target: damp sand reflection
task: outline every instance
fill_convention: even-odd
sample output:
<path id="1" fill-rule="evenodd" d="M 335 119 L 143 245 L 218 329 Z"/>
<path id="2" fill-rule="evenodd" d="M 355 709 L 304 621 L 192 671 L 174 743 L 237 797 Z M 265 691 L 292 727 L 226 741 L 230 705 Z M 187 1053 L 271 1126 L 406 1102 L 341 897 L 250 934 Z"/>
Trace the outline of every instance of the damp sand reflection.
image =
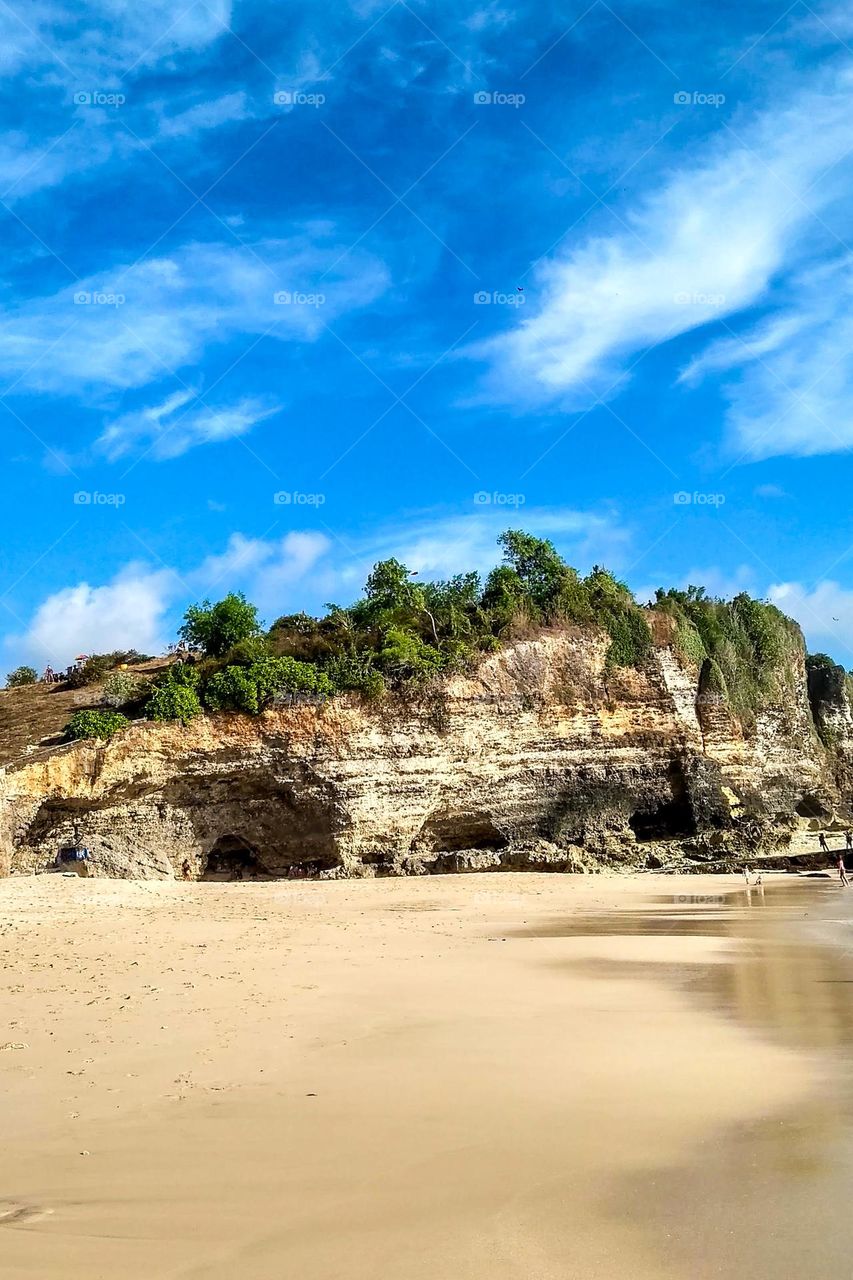
<path id="1" fill-rule="evenodd" d="M 637 940 L 630 959 L 586 956 L 573 963 L 608 980 L 636 976 L 638 961 L 647 973 L 678 988 L 686 1000 L 808 1059 L 817 1087 L 795 1108 L 766 1115 L 761 1085 L 754 1087 L 754 1114 L 700 1147 L 693 1159 L 659 1171 L 650 1179 L 621 1178 L 608 1210 L 617 1221 L 630 1214 L 646 1214 L 662 1252 L 661 1263 L 690 1276 L 831 1277 L 850 1273 L 853 1229 L 844 1207 L 853 1187 L 853 897 L 832 880 L 777 879 L 758 887 L 740 886 L 719 894 L 662 893 L 631 909 L 582 913 L 529 930 L 527 937 Z M 712 952 L 670 964 L 654 946 L 667 937 L 712 943 Z"/>

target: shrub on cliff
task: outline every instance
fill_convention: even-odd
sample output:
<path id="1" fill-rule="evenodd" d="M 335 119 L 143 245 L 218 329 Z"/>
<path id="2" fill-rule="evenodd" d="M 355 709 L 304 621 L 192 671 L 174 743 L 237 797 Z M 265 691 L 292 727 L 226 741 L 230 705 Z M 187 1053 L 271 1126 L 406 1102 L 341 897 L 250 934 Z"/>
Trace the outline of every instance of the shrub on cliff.
<path id="1" fill-rule="evenodd" d="M 385 694 L 387 687 L 382 674 L 373 664 L 373 654 L 361 652 L 335 656 L 328 661 L 324 669 L 336 691 L 358 691 L 370 700 L 377 700 Z"/>
<path id="2" fill-rule="evenodd" d="M 606 661 L 608 666 L 639 666 L 652 651 L 652 637 L 645 615 L 636 604 L 628 588 L 601 566 L 595 566 L 582 584 L 594 620 L 608 632 L 610 640 Z"/>
<path id="3" fill-rule="evenodd" d="M 836 663 L 825 653 L 810 654 L 806 659 L 806 668 L 809 699 L 814 708 L 821 703 L 842 704 L 847 682 L 847 674 L 842 666 Z"/>
<path id="4" fill-rule="evenodd" d="M 166 681 L 154 690 L 145 707 L 147 717 L 157 722 L 176 721 L 186 726 L 193 718 L 201 713 L 202 706 L 195 688 L 190 685 L 176 681 Z"/>
<path id="5" fill-rule="evenodd" d="M 125 716 L 116 711 L 85 710 L 74 713 L 65 728 L 64 737 L 66 741 L 85 739 L 96 739 L 109 740 L 114 734 L 128 726 L 130 722 Z"/>
<path id="6" fill-rule="evenodd" d="M 214 604 L 206 600 L 187 609 L 179 634 L 187 643 L 200 647 L 208 657 L 223 657 L 233 646 L 260 634 L 261 630 L 256 607 L 250 604 L 242 593 L 231 592 L 222 600 Z"/>
<path id="7" fill-rule="evenodd" d="M 6 680 L 6 687 L 9 689 L 22 687 L 34 684 L 38 681 L 38 675 L 35 669 L 29 666 L 19 666 L 7 675 Z"/>
<path id="8" fill-rule="evenodd" d="M 147 688 L 147 682 L 128 672 L 115 671 L 105 679 L 103 690 L 103 700 L 106 704 L 115 708 L 126 706 L 140 701 L 144 695 Z"/>
<path id="9" fill-rule="evenodd" d="M 322 697 L 335 693 L 335 687 L 328 674 L 311 664 L 286 657 L 264 659 L 246 666 L 231 665 L 215 673 L 204 681 L 202 695 L 204 705 L 212 711 L 228 710 L 257 714 L 267 709 L 286 694 L 312 694 Z"/>
<path id="10" fill-rule="evenodd" d="M 389 629 L 386 635 L 384 644 L 378 656 L 378 662 L 384 672 L 394 681 L 398 683 L 409 681 L 421 684 L 440 670 L 443 664 L 441 652 L 416 636 L 399 629 Z"/>

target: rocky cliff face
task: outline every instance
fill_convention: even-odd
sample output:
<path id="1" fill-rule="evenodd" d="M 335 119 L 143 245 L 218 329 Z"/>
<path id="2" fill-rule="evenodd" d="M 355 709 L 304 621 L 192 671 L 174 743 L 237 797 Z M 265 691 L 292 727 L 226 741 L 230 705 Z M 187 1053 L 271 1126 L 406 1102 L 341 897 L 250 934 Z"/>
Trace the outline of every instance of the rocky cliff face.
<path id="1" fill-rule="evenodd" d="M 192 876 L 239 874 L 282 875 L 298 864 L 318 875 L 400 874 L 496 867 L 584 870 L 610 866 L 700 865 L 788 847 L 802 829 L 846 811 L 845 772 L 814 730 L 802 669 L 791 673 L 791 697 L 760 715 L 754 732 L 745 737 L 722 703 L 697 701 L 697 672 L 682 664 L 663 641 L 645 670 L 606 671 L 604 638 L 559 633 L 519 643 L 487 658 L 472 677 L 456 677 L 427 701 L 365 705 L 353 698 L 277 710 L 256 718 L 226 715 L 199 718 L 188 727 L 137 723 L 106 745 L 88 742 L 38 750 L 0 774 L 0 870 L 28 872 L 44 868 L 71 837 L 75 820 L 94 855 L 92 873 L 128 877 L 174 877 L 187 863 Z"/>

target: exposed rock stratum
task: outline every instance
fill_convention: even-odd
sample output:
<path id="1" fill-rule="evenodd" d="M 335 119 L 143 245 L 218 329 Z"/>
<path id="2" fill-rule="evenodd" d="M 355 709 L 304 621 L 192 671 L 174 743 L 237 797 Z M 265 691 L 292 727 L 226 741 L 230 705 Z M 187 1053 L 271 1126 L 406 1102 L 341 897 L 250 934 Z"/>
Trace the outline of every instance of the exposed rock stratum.
<path id="1" fill-rule="evenodd" d="M 256 717 L 225 714 L 200 717 L 188 726 L 137 722 L 110 741 L 36 746 L 0 771 L 0 871 L 28 873 L 47 867 L 78 821 L 97 875 L 149 878 L 178 876 L 186 860 L 194 877 L 240 864 L 260 875 L 285 875 L 296 864 L 322 875 L 401 874 L 496 868 L 575 870 L 721 866 L 734 859 L 790 852 L 814 843 L 813 830 L 845 821 L 849 804 L 847 751 L 853 724 L 849 706 L 825 710 L 833 725 L 832 746 L 824 745 L 811 716 L 802 661 L 790 674 L 789 691 L 745 732 L 722 703 L 697 697 L 698 672 L 660 643 L 643 670 L 606 668 L 606 639 L 593 633 L 559 632 L 512 644 L 484 660 L 474 675 L 454 677 L 428 699 L 363 703 L 354 696 L 277 709 Z"/>

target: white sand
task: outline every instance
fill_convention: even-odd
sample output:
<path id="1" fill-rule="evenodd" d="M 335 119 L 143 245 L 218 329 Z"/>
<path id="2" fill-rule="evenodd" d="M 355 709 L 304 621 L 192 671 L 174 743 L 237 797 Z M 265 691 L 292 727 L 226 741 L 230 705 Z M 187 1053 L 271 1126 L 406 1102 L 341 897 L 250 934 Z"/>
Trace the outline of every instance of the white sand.
<path id="1" fill-rule="evenodd" d="M 648 895 L 741 893 L 735 880 L 498 875 L 370 882 L 191 885 L 37 877 L 0 882 L 0 945 L 6 990 L 0 1036 L 3 1110 L 0 1194 L 0 1269 L 5 1280 L 290 1280 L 510 1280 L 656 1278 L 695 1275 L 669 1248 L 655 1197 L 656 1182 L 741 1121 L 773 1117 L 809 1095 L 817 1075 L 813 1059 L 719 1016 L 692 980 L 705 961 L 725 963 L 738 948 L 738 939 L 661 930 L 645 938 L 600 934 L 549 937 L 550 926 L 587 911 L 639 905 Z M 683 981 L 665 980 L 651 961 L 683 965 Z M 719 909 L 699 902 L 696 919 Z"/>

